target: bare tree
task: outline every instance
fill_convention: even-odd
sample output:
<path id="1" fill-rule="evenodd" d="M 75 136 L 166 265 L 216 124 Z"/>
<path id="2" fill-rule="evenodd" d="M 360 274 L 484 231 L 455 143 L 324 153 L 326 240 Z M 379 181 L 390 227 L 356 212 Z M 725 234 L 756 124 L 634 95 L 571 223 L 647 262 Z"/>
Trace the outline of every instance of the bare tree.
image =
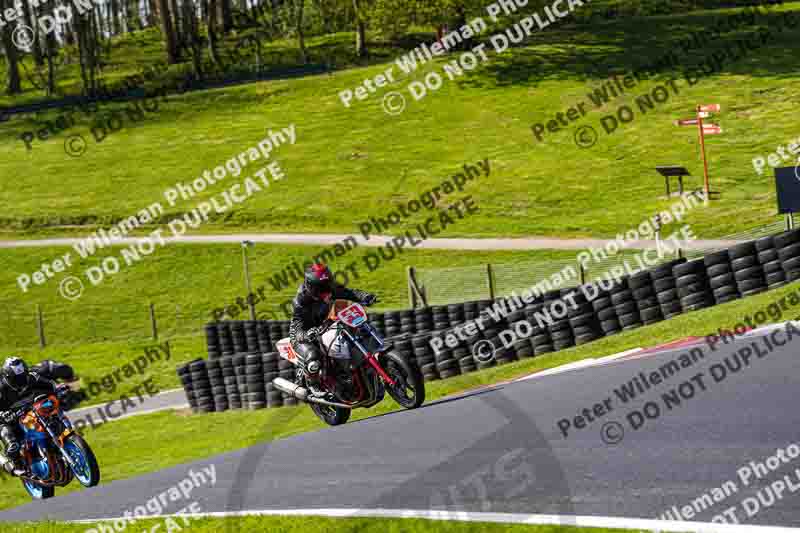
<path id="1" fill-rule="evenodd" d="M 218 0 L 208 0 L 208 7 L 206 11 L 206 19 L 208 38 L 209 55 L 211 60 L 214 65 L 218 65 L 220 61 L 217 49 L 218 39 L 218 20 L 217 15 L 218 8 L 217 4 Z"/>
<path id="2" fill-rule="evenodd" d="M 183 47 L 184 43 L 183 30 L 181 22 L 181 12 L 178 6 L 177 0 L 169 0 L 173 23 L 173 29 L 175 37 L 176 47 L 176 52 L 179 62 L 182 56 Z"/>
<path id="3" fill-rule="evenodd" d="M 24 24 L 33 29 L 34 35 L 34 41 L 31 50 L 34 60 L 37 66 L 43 66 L 44 62 L 44 57 L 42 51 L 41 34 L 41 30 L 36 22 L 37 18 L 36 8 L 30 6 L 27 2 L 23 2 L 22 4 Z M 52 13 L 52 7 L 50 9 Z"/>
<path id="4" fill-rule="evenodd" d="M 157 0 L 158 2 L 159 13 L 161 20 L 162 32 L 166 41 L 166 48 L 168 64 L 174 64 L 178 63 L 179 59 L 176 40 L 176 36 L 173 30 L 173 26 L 168 5 L 168 0 Z"/>
<path id="5" fill-rule="evenodd" d="M 17 50 L 12 38 L 13 24 L 7 24 L 0 29 L 0 40 L 2 43 L 7 65 L 7 76 L 8 80 L 6 88 L 6 93 L 10 95 L 22 93 L 19 70 Z M 11 7 L 11 0 L 0 0 L 0 12 Z"/>
<path id="6" fill-rule="evenodd" d="M 54 66 L 53 57 L 56 52 L 57 45 L 54 34 L 50 33 L 45 38 L 45 46 L 47 57 L 48 74 L 47 79 L 47 96 L 53 96 L 56 91 L 55 85 Z"/>
<path id="7" fill-rule="evenodd" d="M 148 0 L 148 11 L 146 19 L 148 27 L 156 26 L 157 21 L 157 14 L 160 8 L 159 7 L 158 0 Z"/>
<path id="8" fill-rule="evenodd" d="M 97 37 L 97 23 L 95 17 L 89 13 L 88 16 L 79 16 L 74 18 L 75 22 L 75 31 L 77 39 L 80 63 L 80 72 L 83 84 L 83 93 L 87 95 L 94 95 L 97 88 L 97 83 L 96 78 L 98 63 L 99 49 Z"/>
<path id="9" fill-rule="evenodd" d="M 203 58 L 202 39 L 200 34 L 196 11 L 194 4 L 191 1 L 185 0 L 182 4 L 182 20 L 183 30 L 182 34 L 185 40 L 185 46 L 190 50 L 194 69 L 195 78 L 201 81 L 204 77 L 203 66 Z"/>
<path id="10" fill-rule="evenodd" d="M 299 49 L 301 57 L 301 62 L 305 65 L 308 61 L 308 57 L 305 45 L 305 38 L 303 26 L 304 18 L 304 8 L 305 0 L 293 0 L 294 10 L 293 16 L 294 20 L 294 29 L 297 35 Z"/>
<path id="11" fill-rule="evenodd" d="M 120 28 L 120 18 L 121 20 L 119 3 L 125 0 L 110 0 L 110 5 L 111 31 L 112 35 L 118 35 L 121 33 Z"/>
<path id="12" fill-rule="evenodd" d="M 223 33 L 226 34 L 233 29 L 233 15 L 231 3 L 231 0 L 219 0 L 223 30 Z"/>
<path id="13" fill-rule="evenodd" d="M 365 16 L 362 11 L 362 5 L 363 0 L 353 0 L 353 7 L 355 12 L 356 24 L 356 53 L 358 57 L 366 57 L 368 53 L 366 37 L 366 29 Z"/>

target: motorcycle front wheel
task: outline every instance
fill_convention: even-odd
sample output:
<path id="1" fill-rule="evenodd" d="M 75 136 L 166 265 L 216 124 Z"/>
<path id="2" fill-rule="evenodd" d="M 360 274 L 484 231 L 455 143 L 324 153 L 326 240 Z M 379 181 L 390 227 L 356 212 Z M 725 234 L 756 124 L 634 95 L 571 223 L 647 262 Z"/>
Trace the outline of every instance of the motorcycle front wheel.
<path id="1" fill-rule="evenodd" d="M 385 369 L 388 376 L 395 382 L 394 386 L 389 383 L 385 384 L 386 389 L 394 400 L 402 407 L 406 409 L 413 409 L 417 408 L 423 404 L 425 399 L 425 391 L 424 380 L 421 372 L 416 366 L 412 364 L 395 352 L 388 352 L 385 356 Z"/>
<path id="2" fill-rule="evenodd" d="M 100 476 L 99 465 L 93 452 L 87 442 L 79 434 L 73 434 L 64 441 L 64 449 L 75 465 L 72 469 L 76 479 L 85 487 L 92 487 L 97 485 L 100 480 Z"/>

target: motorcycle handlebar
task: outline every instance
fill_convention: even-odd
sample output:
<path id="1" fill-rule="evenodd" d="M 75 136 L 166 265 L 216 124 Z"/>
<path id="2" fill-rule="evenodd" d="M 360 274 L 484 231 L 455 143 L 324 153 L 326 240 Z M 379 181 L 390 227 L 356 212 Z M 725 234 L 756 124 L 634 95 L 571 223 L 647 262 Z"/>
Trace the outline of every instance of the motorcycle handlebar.
<path id="1" fill-rule="evenodd" d="M 7 412 L 13 413 L 15 418 L 18 418 L 33 407 L 34 404 L 52 396 L 58 398 L 61 396 L 58 391 L 51 393 L 38 395 L 32 399 L 21 400 L 11 406 Z"/>

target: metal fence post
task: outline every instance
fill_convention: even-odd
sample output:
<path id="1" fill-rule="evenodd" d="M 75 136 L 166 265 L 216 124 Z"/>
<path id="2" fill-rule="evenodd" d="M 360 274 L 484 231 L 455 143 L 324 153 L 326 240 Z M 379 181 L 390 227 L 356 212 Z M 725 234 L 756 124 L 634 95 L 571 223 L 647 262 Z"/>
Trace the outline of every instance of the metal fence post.
<path id="1" fill-rule="evenodd" d="M 149 305 L 150 318 L 151 324 L 151 329 L 152 335 L 154 340 L 158 340 L 158 334 L 156 317 L 155 313 L 154 304 L 151 302 Z"/>
<path id="2" fill-rule="evenodd" d="M 416 308 L 418 301 L 423 308 L 428 306 L 427 297 L 425 287 L 420 287 L 416 278 L 416 270 L 412 265 L 407 268 L 407 277 L 409 294 L 409 298 L 412 308 Z"/>
<path id="3" fill-rule="evenodd" d="M 36 316 L 37 328 L 40 346 L 42 348 L 46 348 L 46 340 L 44 330 L 43 315 L 42 310 L 40 304 L 36 304 Z"/>
<path id="4" fill-rule="evenodd" d="M 487 263 L 486 267 L 487 269 L 489 296 L 491 300 L 495 300 L 495 286 L 493 272 L 491 264 Z"/>
<path id="5" fill-rule="evenodd" d="M 409 301 L 410 305 L 412 309 L 416 309 L 417 305 L 417 300 L 415 292 L 413 288 L 414 278 L 414 268 L 411 266 L 407 266 L 407 285 Z"/>

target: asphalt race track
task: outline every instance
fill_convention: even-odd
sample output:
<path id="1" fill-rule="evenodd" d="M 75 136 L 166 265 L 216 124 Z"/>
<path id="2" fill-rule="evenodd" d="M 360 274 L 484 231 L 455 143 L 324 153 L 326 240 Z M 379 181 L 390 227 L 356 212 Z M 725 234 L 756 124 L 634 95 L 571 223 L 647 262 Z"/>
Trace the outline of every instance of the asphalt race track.
<path id="1" fill-rule="evenodd" d="M 66 520 L 118 517 L 173 486 L 189 474 L 213 463 L 216 468 L 217 484 L 197 487 L 187 499 L 176 502 L 165 512 L 174 512 L 195 500 L 205 512 L 309 508 L 443 509 L 494 512 L 608 516 L 655 519 L 674 506 L 681 508 L 708 493 L 705 510 L 694 516 L 672 516 L 677 520 L 709 521 L 730 507 L 743 524 L 800 526 L 800 473 L 800 457 L 771 460 L 761 479 L 742 479 L 736 472 L 751 462 L 762 462 L 800 440 L 800 409 L 796 409 L 800 387 L 800 331 L 785 345 L 770 352 L 764 343 L 771 340 L 786 341 L 791 329 L 762 330 L 714 351 L 701 341 L 693 363 L 686 347 L 509 384 L 428 405 L 414 412 L 398 412 L 235 452 L 128 480 L 122 480 L 0 513 L 0 521 L 55 519 Z M 614 392 L 639 374 L 659 373 L 662 381 L 626 403 Z M 786 488 L 772 505 L 765 491 L 760 502 L 756 492 L 782 479 Z M 639 429 L 632 429 L 628 415 L 648 403 L 650 416 Z M 732 369 L 748 355 L 748 365 L 721 377 L 725 357 Z M 596 411 L 591 420 L 573 420 L 585 408 Z M 571 418 L 568 436 L 564 438 L 557 423 Z M 728 493 L 716 492 L 711 491 L 727 482 Z M 748 500 L 753 516 L 748 518 L 743 501 Z M 672 360 L 685 363 L 687 367 L 666 366 Z M 671 409 L 663 398 L 673 390 Z"/>

